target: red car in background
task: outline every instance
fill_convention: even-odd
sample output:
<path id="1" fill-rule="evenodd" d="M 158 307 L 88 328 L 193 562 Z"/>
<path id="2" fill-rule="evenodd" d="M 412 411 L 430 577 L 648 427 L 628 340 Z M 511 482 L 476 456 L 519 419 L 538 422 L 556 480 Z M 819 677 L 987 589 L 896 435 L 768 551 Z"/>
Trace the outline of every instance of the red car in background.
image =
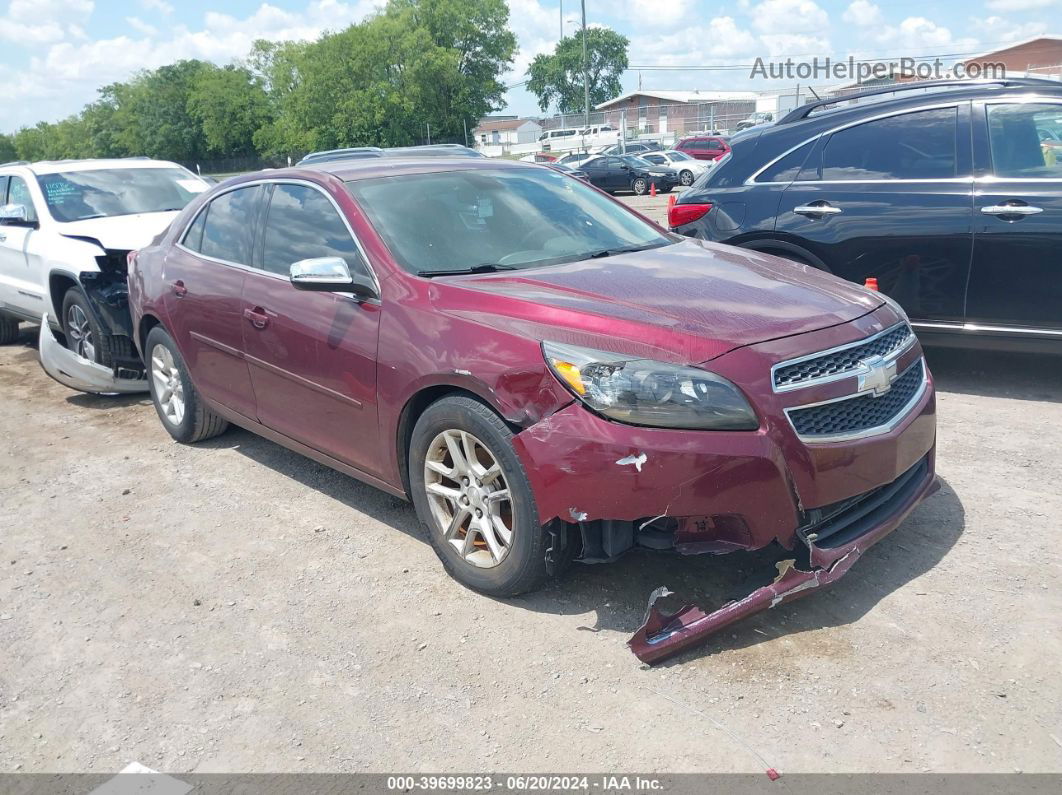
<path id="1" fill-rule="evenodd" d="M 129 282 L 135 340 L 146 361 L 157 414 L 173 439 L 193 443 L 221 433 L 232 422 L 413 503 L 442 564 L 462 584 L 504 597 L 537 588 L 573 561 L 611 562 L 634 547 L 710 555 L 777 545 L 790 551 L 772 582 L 710 614 L 692 606 L 668 617 L 653 609 L 630 645 L 641 659 L 656 662 L 739 618 L 806 594 L 844 574 L 868 547 L 890 532 L 934 489 L 935 407 L 931 375 L 902 310 L 881 294 L 769 255 L 675 236 L 587 184 L 548 167 L 486 159 L 392 157 L 324 162 L 232 178 L 195 199 L 152 245 L 131 256 Z"/>
<path id="2" fill-rule="evenodd" d="M 718 160 L 730 152 L 730 147 L 725 137 L 716 135 L 707 135 L 703 136 L 691 136 L 682 140 L 673 148 L 699 160 Z"/>

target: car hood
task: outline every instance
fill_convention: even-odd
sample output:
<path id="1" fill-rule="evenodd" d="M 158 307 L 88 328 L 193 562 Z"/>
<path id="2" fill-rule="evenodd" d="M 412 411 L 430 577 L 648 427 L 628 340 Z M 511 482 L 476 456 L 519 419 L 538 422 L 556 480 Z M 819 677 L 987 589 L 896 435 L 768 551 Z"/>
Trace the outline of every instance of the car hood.
<path id="1" fill-rule="evenodd" d="M 131 250 L 142 248 L 150 244 L 153 239 L 167 228 L 174 218 L 178 215 L 178 211 L 171 211 L 95 218 L 59 224 L 60 233 L 69 237 L 95 239 L 106 249 Z"/>
<path id="2" fill-rule="evenodd" d="M 816 330 L 851 321 L 883 305 L 882 298 L 861 287 L 800 264 L 748 250 L 696 240 L 687 240 L 661 248 L 604 258 L 501 274 L 488 274 L 447 278 L 448 283 L 504 299 L 486 306 L 481 299 L 469 303 L 476 308 L 461 314 L 474 314 L 484 324 L 513 327 L 506 319 L 521 316 L 531 321 L 523 332 L 558 341 L 577 341 L 572 336 L 558 338 L 561 331 L 598 337 L 597 346 L 612 350 L 644 346 L 670 352 L 674 358 L 699 363 L 739 347 Z"/>

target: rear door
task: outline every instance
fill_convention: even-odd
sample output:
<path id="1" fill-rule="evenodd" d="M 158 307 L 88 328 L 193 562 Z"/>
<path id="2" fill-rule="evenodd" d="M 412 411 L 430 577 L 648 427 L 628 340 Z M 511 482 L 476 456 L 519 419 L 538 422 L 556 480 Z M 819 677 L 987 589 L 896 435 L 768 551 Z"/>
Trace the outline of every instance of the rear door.
<path id="1" fill-rule="evenodd" d="M 280 433 L 368 473 L 379 474 L 386 456 L 381 454 L 376 393 L 376 356 L 381 306 L 378 301 L 360 301 L 348 293 L 297 291 L 289 281 L 290 266 L 300 260 L 319 257 L 342 257 L 351 271 L 371 275 L 370 267 L 339 209 L 323 189 L 310 183 L 283 183 L 271 186 L 255 269 L 247 274 L 243 299 L 243 346 L 253 381 L 258 421 Z"/>
<path id="2" fill-rule="evenodd" d="M 608 157 L 598 157 L 585 162 L 580 168 L 587 173 L 589 182 L 596 187 L 605 190 L 610 190 L 609 183 L 610 178 L 607 167 Z"/>
<path id="3" fill-rule="evenodd" d="M 802 246 L 822 260 L 834 274 L 861 284 L 869 277 L 876 277 L 882 291 L 898 300 L 913 319 L 961 322 L 972 247 L 971 203 L 973 181 L 969 126 L 969 102 L 893 114 L 853 124 L 821 135 L 795 181 L 786 188 L 779 204 L 775 228 L 777 236 Z"/>
<path id="4" fill-rule="evenodd" d="M 975 152 L 977 175 L 974 203 L 974 236 L 973 259 L 967 301 L 966 321 L 973 324 L 1011 326 L 1059 331 L 1062 327 L 1062 151 L 1052 145 L 1051 133 L 1062 126 L 1062 101 L 1038 100 L 1023 102 L 988 102 L 974 104 Z"/>
<path id="5" fill-rule="evenodd" d="M 164 265 L 164 275 L 169 291 L 164 301 L 171 331 L 197 388 L 208 398 L 250 418 L 255 416 L 254 397 L 248 369 L 242 353 L 242 295 L 245 276 L 251 262 L 251 244 L 264 190 L 260 184 L 220 193 L 202 209 L 184 233 L 180 243 L 167 255 Z"/>

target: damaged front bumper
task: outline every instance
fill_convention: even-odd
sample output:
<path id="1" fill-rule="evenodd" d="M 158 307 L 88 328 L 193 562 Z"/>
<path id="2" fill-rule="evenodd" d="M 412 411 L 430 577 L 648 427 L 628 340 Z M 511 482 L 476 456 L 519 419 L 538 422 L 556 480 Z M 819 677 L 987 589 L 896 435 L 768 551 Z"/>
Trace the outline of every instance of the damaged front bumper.
<path id="1" fill-rule="evenodd" d="M 72 389 L 84 392 L 98 394 L 116 394 L 139 393 L 148 391 L 148 381 L 143 378 L 122 378 L 109 368 L 81 357 L 61 344 L 52 331 L 47 313 L 42 316 L 39 339 L 39 361 L 45 372 L 56 381 Z"/>
<path id="2" fill-rule="evenodd" d="M 921 501 L 938 489 L 932 450 L 925 458 L 890 484 L 874 490 L 861 499 L 848 501 L 844 507 L 820 520 L 815 526 L 798 531 L 798 536 L 807 547 L 810 565 L 807 570 L 798 568 L 794 558 L 777 562 L 778 574 L 770 584 L 757 589 L 742 599 L 731 601 L 710 614 L 693 604 L 687 604 L 674 613 L 664 615 L 655 604 L 660 597 L 672 594 L 661 587 L 651 595 L 644 623 L 628 641 L 628 645 L 641 662 L 653 664 L 702 642 L 728 625 L 757 613 L 806 595 L 841 578 L 868 548 L 896 528 Z M 841 532 L 858 533 L 853 537 L 827 547 L 817 545 L 817 529 L 842 524 Z"/>

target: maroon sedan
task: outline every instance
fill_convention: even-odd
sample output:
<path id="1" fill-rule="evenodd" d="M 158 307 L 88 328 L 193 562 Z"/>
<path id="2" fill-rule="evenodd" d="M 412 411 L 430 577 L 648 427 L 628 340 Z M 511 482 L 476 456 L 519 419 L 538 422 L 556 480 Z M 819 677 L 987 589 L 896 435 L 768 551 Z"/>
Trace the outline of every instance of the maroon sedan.
<path id="1" fill-rule="evenodd" d="M 160 239 L 131 257 L 129 280 L 136 340 L 148 366 L 153 399 L 164 427 L 177 441 L 194 442 L 220 434 L 230 421 L 413 503 L 444 566 L 460 582 L 491 595 L 512 595 L 537 587 L 572 561 L 610 561 L 635 546 L 712 554 L 777 545 L 793 552 L 772 583 L 709 614 L 691 605 L 669 616 L 654 609 L 630 644 L 643 660 L 656 661 L 743 616 L 809 592 L 843 574 L 870 545 L 895 528 L 934 487 L 935 408 L 931 376 L 902 310 L 877 293 L 767 255 L 674 236 L 587 184 L 547 167 L 485 160 L 379 158 L 263 172 L 226 181 L 191 203 Z"/>

